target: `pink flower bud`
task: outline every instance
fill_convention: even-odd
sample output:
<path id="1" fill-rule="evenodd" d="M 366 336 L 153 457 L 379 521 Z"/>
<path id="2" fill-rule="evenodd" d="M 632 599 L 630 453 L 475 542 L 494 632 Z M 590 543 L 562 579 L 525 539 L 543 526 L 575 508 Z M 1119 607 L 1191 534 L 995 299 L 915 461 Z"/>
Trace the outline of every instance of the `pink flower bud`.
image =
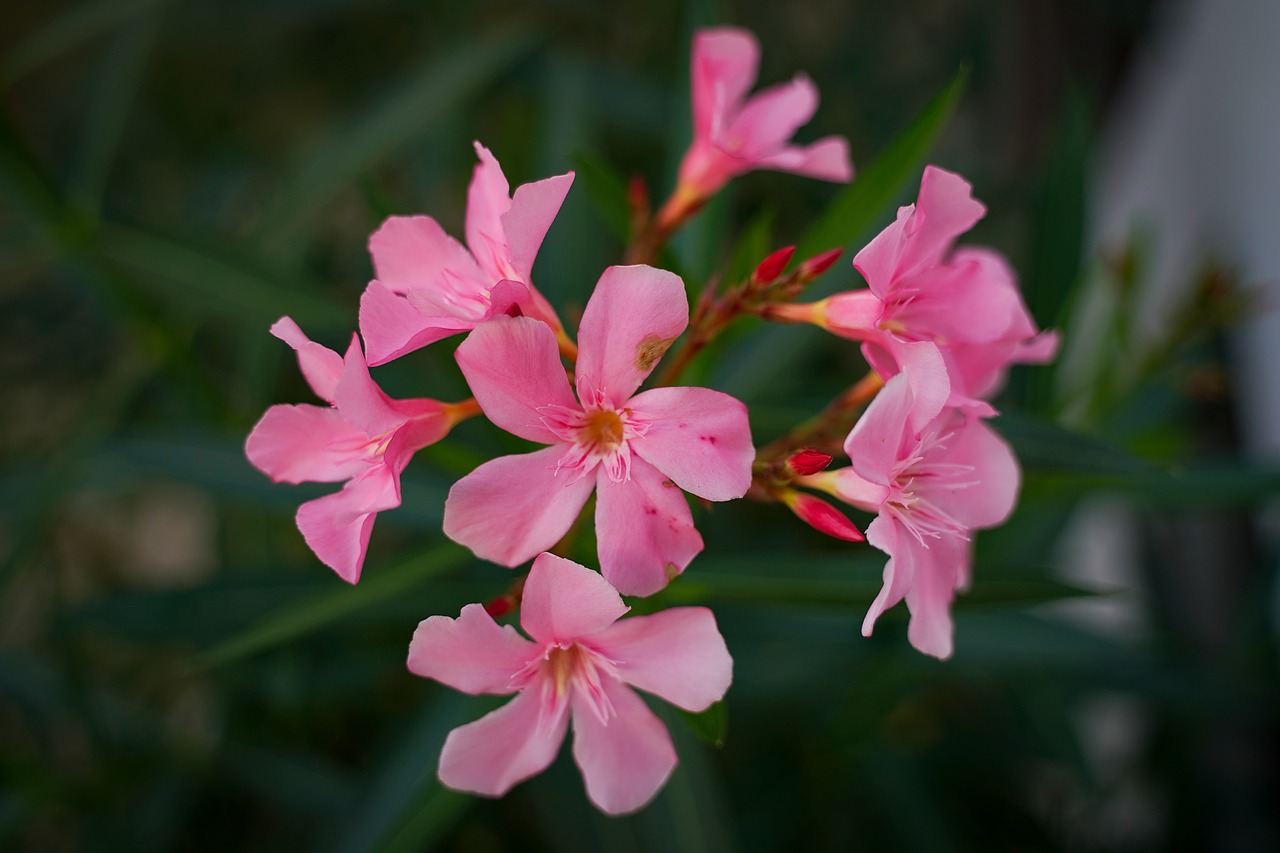
<path id="1" fill-rule="evenodd" d="M 772 253 L 760 262 L 752 275 L 752 279 L 754 283 L 766 285 L 775 281 L 781 274 L 795 253 L 795 246 L 787 246 Z"/>
<path id="2" fill-rule="evenodd" d="M 791 473 L 801 476 L 816 474 L 829 466 L 833 459 L 832 455 L 813 448 L 804 448 L 792 454 L 786 461 L 786 467 Z"/>
<path id="3" fill-rule="evenodd" d="M 787 490 L 780 495 L 785 504 L 803 521 L 823 533 L 842 540 L 856 542 L 864 541 L 865 537 L 850 520 L 828 503 L 821 499 L 803 492 Z"/>

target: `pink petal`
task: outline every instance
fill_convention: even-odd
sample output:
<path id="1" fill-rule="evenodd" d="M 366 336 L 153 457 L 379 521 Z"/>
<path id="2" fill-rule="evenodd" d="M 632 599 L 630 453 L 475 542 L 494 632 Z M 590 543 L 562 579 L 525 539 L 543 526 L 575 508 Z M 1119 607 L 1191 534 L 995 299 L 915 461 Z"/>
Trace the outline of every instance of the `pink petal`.
<path id="1" fill-rule="evenodd" d="M 903 373 L 906 377 L 915 400 L 909 423 L 912 434 L 918 433 L 947 405 L 952 405 L 956 395 L 953 385 L 953 374 L 946 356 L 936 344 L 926 341 L 906 342 L 888 333 L 882 333 L 877 338 L 863 342 L 862 353 L 877 374 L 886 380 Z M 952 348 L 947 349 L 948 356 Z"/>
<path id="2" fill-rule="evenodd" d="M 677 607 L 650 615 L 622 619 L 606 629 L 587 638 L 585 642 L 616 663 L 618 677 L 630 685 L 653 694 L 686 710 L 699 712 L 723 698 L 732 680 L 732 660 L 711 611 L 703 607 Z"/>
<path id="3" fill-rule="evenodd" d="M 860 477 L 852 467 L 846 467 L 811 478 L 816 484 L 828 479 L 833 485 L 835 494 L 845 503 L 867 512 L 878 513 L 881 506 L 891 492 L 887 483 L 875 483 Z"/>
<path id="4" fill-rule="evenodd" d="M 562 445 L 554 445 L 529 454 L 502 457 L 486 462 L 454 484 L 445 503 L 443 527 L 446 536 L 472 550 L 478 557 L 510 567 L 520 564 L 553 546 L 569 530 L 596 484 L 591 477 L 574 478 L 571 472 L 557 472 L 557 464 L 567 449 Z"/>
<path id="5" fill-rule="evenodd" d="M 368 436 L 350 424 L 333 408 L 308 405 L 277 405 L 270 408 L 247 437 L 245 449 L 250 462 L 277 482 L 336 482 L 346 480 L 369 467 L 367 450 Z"/>
<path id="6" fill-rule="evenodd" d="M 667 781 L 677 762 L 675 751 L 665 726 L 632 690 L 612 679 L 605 679 L 602 687 L 615 712 L 605 724 L 601 722 L 588 701 L 575 692 L 573 704 L 574 741 L 572 753 L 583 775 L 588 797 L 602 811 L 615 815 L 635 811 L 649 802 Z"/>
<path id="7" fill-rule="evenodd" d="M 359 325 L 367 350 L 367 364 L 377 366 L 447 337 L 473 328 L 475 322 L 451 316 L 429 316 L 422 313 L 406 298 L 393 292 L 378 281 L 370 282 L 361 298 L 359 309 Z"/>
<path id="8" fill-rule="evenodd" d="M 511 265 L 524 281 L 529 281 L 537 253 L 571 186 L 575 176 L 573 172 L 564 174 L 520 186 L 515 192 L 508 211 L 501 218 Z"/>
<path id="9" fill-rule="evenodd" d="M 847 138 L 831 135 L 806 146 L 787 146 L 773 154 L 758 159 L 757 167 L 784 171 L 826 181 L 846 183 L 853 179 L 854 172 Z"/>
<path id="10" fill-rule="evenodd" d="M 390 291 L 401 294 L 420 292 L 435 305 L 445 292 L 458 288 L 459 281 L 469 283 L 468 291 L 481 292 L 493 283 L 491 278 L 487 280 L 466 248 L 449 236 L 432 217 L 420 216 L 390 216 L 369 238 L 369 248 L 378 280 Z M 455 312 L 442 310 L 441 314 L 451 314 Z"/>
<path id="11" fill-rule="evenodd" d="M 564 738 L 568 720 L 566 703 L 554 717 L 547 718 L 535 684 L 508 703 L 480 719 L 450 731 L 441 752 L 438 773 L 441 782 L 450 788 L 495 797 L 501 796 L 518 783 L 544 770 L 554 759 Z"/>
<path id="12" fill-rule="evenodd" d="M 905 376 L 900 375 L 891 379 L 872 401 L 852 429 L 843 445 L 857 475 L 877 485 L 888 486 L 892 480 L 894 467 L 902 457 L 903 440 L 915 402 L 910 386 Z"/>
<path id="13" fill-rule="evenodd" d="M 1020 483 L 1020 471 L 1014 452 L 1003 439 L 983 421 L 974 419 L 966 421 L 954 432 L 940 461 L 972 468 L 972 477 L 964 478 L 975 485 L 947 490 L 929 489 L 927 499 L 970 529 L 989 528 L 1003 523 L 1011 513 L 1016 502 Z"/>
<path id="14" fill-rule="evenodd" d="M 736 112 L 756 79 L 759 61 L 760 49 L 755 37 L 744 29 L 724 27 L 699 31 L 694 36 L 691 65 L 693 121 L 695 137 L 708 138 L 731 115 Z"/>
<path id="15" fill-rule="evenodd" d="M 872 521 L 866 531 L 867 543 L 890 555 L 883 571 L 883 586 L 867 612 L 862 627 L 862 636 L 871 636 L 875 623 L 880 615 L 903 599 L 914 582 L 915 572 L 914 554 L 908 548 L 905 540 L 911 539 L 911 534 L 903 529 L 889 516 L 882 514 Z"/>
<path id="16" fill-rule="evenodd" d="M 538 655 L 538 647 L 519 635 L 512 626 L 499 626 L 480 604 L 469 604 L 462 609 L 457 620 L 436 614 L 419 623 L 410 645 L 407 663 L 408 669 L 419 676 L 430 678 L 469 694 L 493 693 L 502 694 L 515 692 L 510 681 L 532 659 Z"/>
<path id="17" fill-rule="evenodd" d="M 674 483 L 641 458 L 632 457 L 629 480 L 615 483 L 600 469 L 595 521 L 601 569 L 606 579 L 622 594 L 646 596 L 662 588 L 703 549 L 702 538 L 693 526 L 691 514 L 684 495 Z"/>
<path id="18" fill-rule="evenodd" d="M 698 387 L 664 387 L 646 391 L 632 398 L 630 406 L 636 415 L 649 423 L 647 432 L 629 442 L 633 451 L 669 477 L 682 489 L 711 501 L 724 501 L 742 497 L 750 486 L 755 452 L 750 433 L 746 406 L 725 393 Z"/>
<path id="19" fill-rule="evenodd" d="M 488 279 L 495 280 L 513 277 L 507 250 L 502 218 L 511 206 L 509 184 L 497 160 L 487 148 L 478 142 L 473 142 L 480 161 L 475 167 L 468 191 L 465 231 L 467 245 Z"/>
<path id="20" fill-rule="evenodd" d="M 354 585 L 359 579 L 372 528 L 377 512 L 399 506 L 400 500 L 398 480 L 382 465 L 352 480 L 340 491 L 302 504 L 296 514 L 296 523 L 306 542 L 322 563 L 333 569 L 345 580 Z"/>
<path id="21" fill-rule="evenodd" d="M 798 128 L 808 122 L 818 107 L 818 95 L 816 87 L 805 74 L 797 74 L 791 82 L 770 87 L 749 98 L 743 108 L 715 138 L 716 143 L 727 152 L 755 163 L 777 152 L 791 137 Z"/>
<path id="22" fill-rule="evenodd" d="M 480 325 L 457 347 L 455 357 L 477 401 L 487 417 L 497 426 L 520 437 L 546 444 L 558 442 L 560 438 L 545 425 L 542 413 L 549 405 L 580 409 L 570 389 L 553 332 L 542 322 L 530 318 L 502 316 Z"/>
<path id="23" fill-rule="evenodd" d="M 288 317 L 283 317 L 270 328 L 271 334 L 290 345 L 297 354 L 300 369 L 311 388 L 320 398 L 328 402 L 333 403 L 334 390 L 343 372 L 343 360 L 335 351 L 311 341 L 293 320 Z"/>
<path id="24" fill-rule="evenodd" d="M 610 267 L 605 270 L 586 306 L 579 328 L 579 354 L 577 370 L 579 396 L 583 398 L 588 387 L 606 392 L 615 405 L 622 405 L 650 373 L 664 352 L 685 329 L 689 318 L 687 298 L 682 280 L 673 273 L 643 265 Z"/>
<path id="25" fill-rule="evenodd" d="M 928 548 L 913 540 L 904 545 L 913 552 L 916 566 L 913 582 L 905 597 L 911 615 L 908 627 L 908 638 L 912 646 L 924 653 L 942 659 L 948 658 L 952 654 L 954 628 L 950 610 L 955 590 L 969 574 L 970 543 L 957 536 L 944 536 L 927 540 Z"/>
<path id="26" fill-rule="evenodd" d="M 380 436 L 400 426 L 408 417 L 381 389 L 371 377 L 362 352 L 358 337 L 354 336 L 344 358 L 345 370 L 335 390 L 334 403 L 345 419 L 361 429 L 371 437 Z"/>
<path id="27" fill-rule="evenodd" d="M 536 558 L 528 576 L 522 596 L 520 620 L 525 631 L 541 644 L 568 643 L 583 635 L 604 630 L 629 610 L 616 591 L 599 573 L 571 561 L 549 553 L 543 553 Z"/>
<path id="28" fill-rule="evenodd" d="M 820 304 L 824 307 L 819 316 L 822 318 L 822 324 L 833 333 L 852 340 L 865 340 L 879 338 L 882 334 L 878 327 L 885 310 L 884 303 L 872 291 L 866 289 L 835 294 Z"/>
<path id="29" fill-rule="evenodd" d="M 893 319 L 907 328 L 905 335 L 917 340 L 940 340 L 944 343 L 983 343 L 1003 339 L 1026 314 L 1012 271 L 1002 257 L 990 250 L 969 249 L 955 252 L 947 263 L 930 267 L 902 280 L 902 288 L 916 292 L 911 301 L 895 313 Z"/>

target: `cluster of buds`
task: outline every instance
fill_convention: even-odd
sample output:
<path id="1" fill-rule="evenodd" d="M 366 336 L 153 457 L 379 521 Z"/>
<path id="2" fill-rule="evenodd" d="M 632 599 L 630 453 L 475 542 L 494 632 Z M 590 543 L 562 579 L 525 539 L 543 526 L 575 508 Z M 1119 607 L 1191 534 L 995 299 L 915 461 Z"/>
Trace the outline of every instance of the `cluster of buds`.
<path id="1" fill-rule="evenodd" d="M 951 242 L 983 213 L 963 179 L 938 169 L 926 170 L 919 203 L 908 208 L 853 261 L 871 287 L 805 305 L 794 301 L 841 257 L 837 248 L 793 264 L 794 246 L 771 253 L 744 281 L 705 288 L 690 311 L 683 280 L 652 265 L 668 239 L 732 177 L 762 167 L 840 182 L 852 179 L 847 142 L 840 137 L 794 146 L 790 135 L 817 110 L 817 89 L 804 75 L 748 98 L 759 62 L 759 45 L 746 31 L 724 28 L 698 33 L 693 50 L 693 140 L 669 200 L 653 215 L 642 184 L 631 187 L 634 236 L 625 265 L 604 269 L 572 335 L 531 281 L 535 256 L 574 180 L 571 172 L 511 189 L 495 157 L 481 144 L 468 193 L 464 246 L 428 215 L 389 217 L 369 240 L 375 274 L 359 304 L 359 330 L 343 357 L 312 341 L 287 317 L 271 330 L 297 352 L 300 369 L 324 405 L 274 405 L 245 443 L 249 460 L 278 482 L 345 482 L 340 492 L 308 502 L 298 510 L 297 525 L 317 557 L 352 584 L 359 580 L 376 515 L 401 503 L 400 476 L 416 451 L 445 438 L 454 424 L 476 415 L 541 448 L 486 461 L 452 485 L 444 507 L 443 533 L 483 559 L 514 570 L 533 561 L 502 596 L 421 622 L 409 647 L 409 670 L 469 693 L 514 694 L 512 702 L 449 735 L 438 773 L 449 787 L 496 797 L 551 763 L 572 721 L 575 755 L 592 802 L 610 814 L 634 811 L 657 794 L 677 762 L 668 732 L 632 687 L 697 713 L 723 698 L 733 665 L 710 610 L 685 606 L 625 620 L 623 596 L 650 596 L 680 576 L 704 548 L 687 495 L 718 503 L 746 497 L 784 504 L 808 524 L 838 539 L 860 543 L 865 533 L 819 493 L 873 515 L 864 539 L 889 554 L 884 587 L 865 619 L 864 633 L 882 611 L 905 597 L 912 616 L 908 636 L 916 648 L 942 658 L 951 653 L 950 597 L 968 581 L 970 533 L 1003 521 L 1016 497 L 1019 470 L 1010 449 L 983 421 L 995 413 L 988 402 L 1010 363 L 1048 359 L 1055 341 L 1036 332 L 1006 265 L 990 250 L 950 250 Z M 688 363 L 736 318 L 813 323 L 861 344 L 871 371 L 809 422 L 757 450 L 743 403 L 716 389 L 675 385 Z M 368 369 L 464 333 L 453 354 L 474 397 L 454 403 L 389 398 Z M 566 559 L 593 494 L 597 571 Z M 516 615 L 527 637 L 495 620 Z M 682 338 L 681 348 L 654 374 L 668 349 Z M 839 448 L 851 464 L 832 469 Z"/>

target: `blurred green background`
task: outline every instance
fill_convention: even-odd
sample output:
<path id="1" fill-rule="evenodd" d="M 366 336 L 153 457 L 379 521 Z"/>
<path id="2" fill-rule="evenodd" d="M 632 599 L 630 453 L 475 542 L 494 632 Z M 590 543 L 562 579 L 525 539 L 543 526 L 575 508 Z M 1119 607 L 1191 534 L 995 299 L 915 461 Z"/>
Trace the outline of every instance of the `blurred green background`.
<path id="1" fill-rule="evenodd" d="M 1241 462 L 1220 335 L 1238 309 L 1228 269 L 1206 268 L 1169 339 L 1135 354 L 1124 299 L 1143 272 L 1141 240 L 1101 259 L 1084 255 L 1087 168 L 1118 83 L 1164 7 L 1153 0 L 647 3 L 292 0 L 18 2 L 4 4 L 0 55 L 0 849 L 28 851 L 213 849 L 634 851 L 905 850 L 1269 850 L 1277 847 L 1276 552 L 1251 513 L 1280 489 L 1280 473 Z M 1121 297 L 1100 363 L 1124 357 L 1138 367 L 1063 392 L 1049 367 L 1015 373 L 998 423 L 1026 466 L 1023 503 L 1007 527 L 980 535 L 975 587 L 957 603 L 957 655 L 941 664 L 908 648 L 901 606 L 866 640 L 857 629 L 878 586 L 883 555 L 822 538 L 776 507 L 735 503 L 698 514 L 707 549 L 661 600 L 712 605 L 737 663 L 724 713 L 689 721 L 665 710 L 683 762 L 658 800 L 633 818 L 605 819 L 588 806 L 567 749 L 551 770 L 495 802 L 443 791 L 433 778 L 442 737 L 485 705 L 407 674 L 403 660 L 416 622 L 504 592 L 512 576 L 450 544 L 439 531 L 443 497 L 457 476 L 519 442 L 477 420 L 420 454 L 405 474 L 404 506 L 379 517 L 361 585 L 350 589 L 307 551 L 291 520 L 297 504 L 330 488 L 274 486 L 243 459 L 243 437 L 271 403 L 312 400 L 290 351 L 266 331 L 284 313 L 325 344 L 343 347 L 371 270 L 364 241 L 387 214 L 426 212 L 460 235 L 475 138 L 495 151 L 513 186 L 575 168 L 579 177 L 540 254 L 534 278 L 565 317 L 574 318 L 603 267 L 620 259 L 624 182 L 640 174 L 660 201 L 689 138 L 687 67 L 691 31 L 715 23 L 741 23 L 762 38 L 764 85 L 805 69 L 819 85 L 823 106 L 799 139 L 847 134 L 860 175 L 852 189 L 760 172 L 735 181 L 676 242 L 670 261 L 694 288 L 716 273 L 739 274 L 778 245 L 858 247 L 912 197 L 925 159 L 966 175 L 991 212 L 969 238 L 1009 253 L 1038 321 L 1065 333 L 1079 281 L 1101 276 Z M 760 443 L 814 412 L 862 372 L 855 348 L 811 329 L 742 326 L 691 377 L 742 397 Z M 393 396 L 466 397 L 452 340 L 376 371 Z M 1062 579 L 1060 567 L 1121 542 L 1126 582 L 1099 592 Z M 817 289 L 857 287 L 845 256 Z"/>

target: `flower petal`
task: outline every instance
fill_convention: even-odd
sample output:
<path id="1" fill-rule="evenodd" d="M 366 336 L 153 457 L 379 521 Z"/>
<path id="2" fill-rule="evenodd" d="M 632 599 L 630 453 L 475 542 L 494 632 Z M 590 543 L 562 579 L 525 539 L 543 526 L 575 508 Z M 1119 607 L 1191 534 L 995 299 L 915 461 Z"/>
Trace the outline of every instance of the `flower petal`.
<path id="1" fill-rule="evenodd" d="M 446 292 L 459 289 L 481 293 L 494 282 L 485 278 L 475 260 L 463 245 L 447 234 L 437 221 L 428 216 L 390 216 L 369 238 L 369 248 L 377 278 L 389 291 L 402 294 L 416 292 L 435 305 Z M 451 310 L 441 314 L 453 314 Z"/>
<path id="2" fill-rule="evenodd" d="M 756 163 L 778 152 L 798 129 L 812 118 L 818 106 L 818 91 L 812 81 L 805 74 L 797 74 L 790 82 L 769 87 L 750 97 L 741 110 L 721 132 L 716 141 L 725 151 Z"/>
<path id="3" fill-rule="evenodd" d="M 437 614 L 420 622 L 410 643 L 407 662 L 408 669 L 419 676 L 430 678 L 469 694 L 491 693 L 502 694 L 514 692 L 511 682 L 513 676 L 538 654 L 536 645 L 523 638 L 510 626 L 499 626 L 480 604 L 469 604 L 462 609 L 457 620 Z"/>
<path id="4" fill-rule="evenodd" d="M 903 439 L 915 402 L 907 377 L 900 374 L 889 380 L 864 411 L 844 442 L 844 449 L 851 461 L 852 467 L 860 477 L 878 485 L 887 486 L 891 483 L 893 469 L 902 456 Z"/>
<path id="5" fill-rule="evenodd" d="M 577 369 L 579 398 L 584 398 L 587 386 L 604 392 L 620 407 L 647 377 L 663 354 L 688 325 L 689 311 L 683 281 L 673 273 L 643 265 L 610 267 L 605 270 L 586 306 L 579 328 L 579 355 Z"/>
<path id="6" fill-rule="evenodd" d="M 345 420 L 335 408 L 304 405 L 273 405 L 255 426 L 246 440 L 245 451 L 250 462 L 277 482 L 336 482 L 349 479 L 367 468 L 370 464 L 367 457 L 368 436 Z"/>
<path id="7" fill-rule="evenodd" d="M 558 442 L 560 438 L 543 423 L 541 411 L 548 406 L 559 406 L 573 409 L 580 409 L 572 394 L 560 358 L 554 334 L 546 324 L 530 318 L 502 316 L 481 324 L 457 348 L 455 357 L 477 401 L 487 417 L 497 426 L 520 437 L 546 444 Z"/>
<path id="8" fill-rule="evenodd" d="M 477 141 L 473 144 L 480 162 L 475 166 L 468 190 L 465 235 L 467 244 L 479 265 L 489 279 L 496 280 L 512 277 L 502 217 L 511 207 L 509 184 L 497 160 L 487 148 Z"/>
<path id="9" fill-rule="evenodd" d="M 888 516 L 882 514 L 872 521 L 866 530 L 866 538 L 868 543 L 890 555 L 883 571 L 883 586 L 867 612 L 862 627 L 862 636 L 871 636 L 875 622 L 882 613 L 902 600 L 914 582 L 915 574 L 914 554 L 909 550 L 906 541 L 912 538 L 910 533 L 901 529 L 898 523 Z"/>
<path id="10" fill-rule="evenodd" d="M 691 64 L 693 121 L 695 137 L 708 138 L 730 116 L 737 111 L 757 77 L 760 52 L 759 43 L 749 31 L 737 28 L 722 27 L 700 31 L 694 35 Z"/>
<path id="11" fill-rule="evenodd" d="M 598 573 L 572 561 L 549 553 L 542 553 L 535 559 L 523 591 L 520 617 L 521 625 L 529 635 L 542 644 L 571 642 L 582 635 L 604 630 L 629 610 L 613 587 Z"/>
<path id="12" fill-rule="evenodd" d="M 452 316 L 430 316 L 421 312 L 405 296 L 394 293 L 378 280 L 370 281 L 360 300 L 359 313 L 359 326 L 367 351 L 367 364 L 377 366 L 442 339 L 474 327 L 474 321 Z"/>
<path id="13" fill-rule="evenodd" d="M 396 507 L 400 502 L 398 479 L 383 466 L 378 466 L 367 473 L 353 479 L 339 492 L 309 501 L 300 506 L 296 515 L 296 523 L 306 542 L 319 559 L 351 584 L 358 582 L 376 514 L 380 511 Z"/>
<path id="14" fill-rule="evenodd" d="M 787 146 L 773 154 L 757 159 L 758 167 L 788 172 L 827 181 L 846 183 L 853 179 L 854 172 L 847 138 L 831 135 L 806 146 Z"/>
<path id="15" fill-rule="evenodd" d="M 564 445 L 554 445 L 529 454 L 500 457 L 483 464 L 454 484 L 445 503 L 443 525 L 444 535 L 472 550 L 478 557 L 510 567 L 520 564 L 551 547 L 569 530 L 596 484 L 592 477 L 575 478 L 568 472 L 557 473 L 557 464 L 565 452 Z"/>
<path id="16" fill-rule="evenodd" d="M 371 377 L 361 349 L 358 337 L 354 336 L 344 358 L 344 372 L 335 389 L 334 403 L 345 419 L 366 432 L 369 437 L 381 436 L 401 426 L 409 415 L 378 386 Z"/>
<path id="17" fill-rule="evenodd" d="M 618 676 L 622 681 L 690 711 L 699 712 L 723 698 L 732 680 L 732 660 L 711 611 L 703 607 L 676 607 L 650 615 L 627 618 L 586 639 L 588 644 L 615 662 Z"/>
<path id="18" fill-rule="evenodd" d="M 672 577 L 680 573 L 703 548 L 702 538 L 693 526 L 691 514 L 683 492 L 655 468 L 641 458 L 632 457 L 629 481 L 613 482 L 607 475 L 599 474 L 596 513 L 596 526 L 599 558 L 603 575 L 621 594 L 647 596 L 664 587 Z"/>
<path id="19" fill-rule="evenodd" d="M 501 218 L 511 265 L 524 281 L 529 281 L 536 255 L 572 184 L 575 176 L 572 172 L 548 178 L 518 187 L 511 201 L 509 209 Z"/>
<path id="20" fill-rule="evenodd" d="M 1016 502 L 1020 483 L 1020 470 L 1012 448 L 984 421 L 969 419 L 956 429 L 940 461 L 972 468 L 972 485 L 948 490 L 929 489 L 926 499 L 969 528 L 975 529 L 992 527 L 1003 523 L 1011 513 Z"/>
<path id="21" fill-rule="evenodd" d="M 566 704 L 554 718 L 547 720 L 536 684 L 515 697 L 512 701 L 479 719 L 450 732 L 441 751 L 438 772 L 441 782 L 450 788 L 495 797 L 501 796 L 518 783 L 544 770 L 554 759 L 564 738 L 568 719 Z"/>
<path id="22" fill-rule="evenodd" d="M 335 351 L 311 341 L 290 317 L 282 317 L 269 329 L 272 335 L 285 342 L 296 351 L 301 372 L 314 392 L 323 400 L 332 403 L 334 398 L 334 390 L 343 372 L 343 360 Z"/>
<path id="23" fill-rule="evenodd" d="M 588 797 L 601 811 L 616 815 L 635 811 L 649 802 L 666 782 L 678 762 L 667 728 L 631 689 L 612 679 L 606 679 L 601 686 L 615 713 L 603 724 L 585 699 L 575 692 L 573 704 L 574 739 L 573 755 L 583 775 Z"/>
<path id="24" fill-rule="evenodd" d="M 724 393 L 701 387 L 664 387 L 646 391 L 632 398 L 630 405 L 637 416 L 649 423 L 647 431 L 629 443 L 634 452 L 672 479 L 681 489 L 712 501 L 724 501 L 742 497 L 750 486 L 755 452 L 750 433 L 746 407 L 738 400 Z"/>
<path id="25" fill-rule="evenodd" d="M 968 578 L 971 548 L 968 541 L 959 537 L 945 535 L 929 539 L 927 548 L 914 540 L 904 542 L 905 549 L 912 552 L 915 565 L 914 579 L 905 597 L 910 614 L 908 638 L 912 646 L 924 653 L 942 659 L 949 658 L 953 650 L 954 626 L 950 610 L 955 590 Z"/>

